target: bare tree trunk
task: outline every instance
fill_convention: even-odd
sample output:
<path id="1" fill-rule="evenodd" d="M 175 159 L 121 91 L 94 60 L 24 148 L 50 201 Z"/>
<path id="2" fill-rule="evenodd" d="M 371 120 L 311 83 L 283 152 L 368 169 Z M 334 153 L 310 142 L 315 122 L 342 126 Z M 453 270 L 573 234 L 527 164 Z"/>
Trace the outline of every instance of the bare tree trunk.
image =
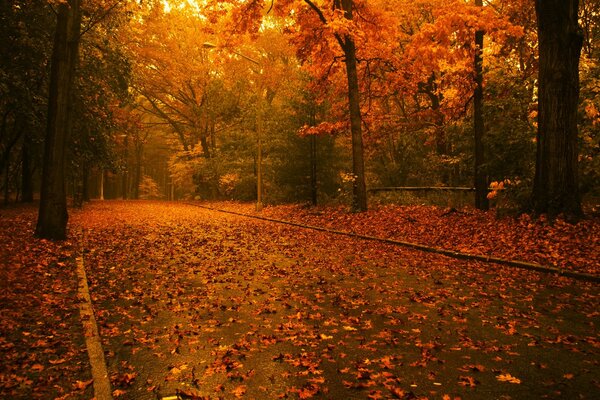
<path id="1" fill-rule="evenodd" d="M 356 50 L 355 44 L 351 36 L 346 35 L 343 40 L 342 48 L 344 52 L 348 86 L 348 94 L 352 142 L 353 172 L 354 177 L 353 186 L 352 210 L 356 212 L 367 211 L 367 196 L 365 178 L 362 132 L 362 120 L 361 116 L 359 86 L 357 67 Z M 353 0 L 341 0 L 343 10 L 344 10 L 346 19 L 353 19 L 352 9 L 353 5 Z"/>
<path id="2" fill-rule="evenodd" d="M 122 196 L 123 200 L 129 199 L 129 134 L 126 134 L 124 141 L 124 155 L 125 169 L 122 175 Z"/>
<path id="3" fill-rule="evenodd" d="M 334 34 L 344 54 L 347 75 L 348 89 L 348 97 L 350 120 L 352 142 L 353 172 L 354 178 L 353 187 L 352 210 L 356 212 L 367 211 L 367 196 L 365 176 L 362 131 L 362 120 L 360 106 L 360 97 L 356 53 L 356 47 L 353 38 L 349 35 Z M 343 11 L 346 19 L 353 20 L 353 0 L 334 0 L 333 5 L 334 9 Z M 315 11 L 322 23 L 326 25 L 328 22 L 322 10 L 311 0 L 303 0 L 308 5 Z"/>
<path id="4" fill-rule="evenodd" d="M 90 200 L 89 179 L 89 163 L 86 161 L 83 166 L 82 177 L 82 198 L 84 202 L 89 202 Z"/>
<path id="5" fill-rule="evenodd" d="M 4 180 L 4 205 L 8 205 L 9 201 L 10 191 L 10 163 L 7 163 L 5 171 Z"/>
<path id="6" fill-rule="evenodd" d="M 140 193 L 139 190 L 141 182 L 142 174 L 142 155 L 143 150 L 140 144 L 138 148 L 137 144 L 136 146 L 135 153 L 136 159 L 135 174 L 135 178 L 133 190 L 133 197 L 135 200 L 139 200 Z"/>
<path id="7" fill-rule="evenodd" d="M 577 110 L 579 95 L 579 60 L 583 42 L 583 35 L 578 23 L 579 0 L 536 0 L 536 11 L 538 23 L 539 53 L 539 98 L 536 169 L 532 197 L 532 208 L 538 214 L 546 213 L 552 218 L 562 213 L 569 219 L 576 219 L 582 216 L 581 200 L 578 182 Z"/>
<path id="8" fill-rule="evenodd" d="M 99 192 L 99 200 L 105 200 L 104 195 L 104 185 L 105 177 L 104 179 L 105 173 L 104 169 L 101 169 L 100 172 Z"/>
<path id="9" fill-rule="evenodd" d="M 482 59 L 484 40 L 484 31 L 478 30 L 475 34 L 475 55 L 474 62 L 476 87 L 474 93 L 474 174 L 475 200 L 475 207 L 480 210 L 489 210 L 487 174 L 484 166 L 485 162 L 484 144 L 483 140 L 485 132 L 484 128 L 483 107 L 483 78 Z M 482 7 L 482 0 L 475 0 L 475 6 Z"/>
<path id="10" fill-rule="evenodd" d="M 61 240 L 66 238 L 66 230 L 68 217 L 65 184 L 65 148 L 71 125 L 71 95 L 74 77 L 77 63 L 81 20 L 80 7 L 80 0 L 69 0 L 58 5 L 58 14 L 52 58 L 49 95 L 48 116 L 43 168 L 40 207 L 36 231 L 38 237 Z"/>
<path id="11" fill-rule="evenodd" d="M 33 172 L 31 166 L 31 157 L 30 152 L 31 148 L 31 140 L 27 132 L 24 136 L 22 148 L 21 182 L 22 188 L 22 195 L 21 202 L 26 203 L 33 202 Z"/>
<path id="12" fill-rule="evenodd" d="M 311 180 L 310 188 L 311 186 L 311 204 L 316 207 L 318 199 L 318 191 L 317 168 L 317 139 L 316 135 L 310 135 L 310 150 L 311 172 L 310 176 Z"/>

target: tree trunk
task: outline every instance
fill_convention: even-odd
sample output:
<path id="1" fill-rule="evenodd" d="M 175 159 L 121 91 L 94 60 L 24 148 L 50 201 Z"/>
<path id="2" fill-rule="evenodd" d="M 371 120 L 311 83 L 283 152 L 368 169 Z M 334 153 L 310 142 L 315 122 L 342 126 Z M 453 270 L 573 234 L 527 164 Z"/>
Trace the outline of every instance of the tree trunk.
<path id="1" fill-rule="evenodd" d="M 104 195 L 104 176 L 105 174 L 104 169 L 101 169 L 100 172 L 99 191 L 99 200 L 105 200 Z"/>
<path id="2" fill-rule="evenodd" d="M 125 168 L 122 175 L 122 196 L 123 200 L 129 199 L 129 146 L 128 148 L 129 140 L 129 134 L 126 134 L 124 141 L 124 158 Z"/>
<path id="3" fill-rule="evenodd" d="M 30 154 L 31 140 L 27 132 L 24 136 L 22 148 L 22 164 L 21 173 L 22 195 L 21 202 L 26 203 L 33 202 L 33 172 L 31 168 L 31 158 Z"/>
<path id="4" fill-rule="evenodd" d="M 89 176 L 89 164 L 86 160 L 84 163 L 82 174 L 82 198 L 84 202 L 89 202 L 90 200 Z"/>
<path id="5" fill-rule="evenodd" d="M 140 144 L 138 148 L 136 145 L 136 161 L 134 182 L 133 193 L 133 197 L 135 200 L 139 200 L 140 192 L 139 190 L 141 182 L 142 174 L 142 149 Z"/>
<path id="6" fill-rule="evenodd" d="M 357 69 L 356 48 L 353 38 L 349 35 L 343 35 L 335 33 L 334 35 L 344 53 L 348 85 L 348 98 L 352 141 L 353 173 L 354 177 L 353 186 L 352 211 L 359 212 L 367 210 L 367 195 L 365 178 L 362 131 L 362 122 L 360 106 L 360 99 L 358 75 Z M 346 19 L 353 20 L 353 0 L 334 0 L 333 4 L 334 10 L 342 10 Z M 304 0 L 317 14 L 322 23 L 326 25 L 328 22 L 322 10 L 311 0 Z"/>
<path id="7" fill-rule="evenodd" d="M 263 157 L 262 150 L 263 121 L 263 109 L 264 105 L 261 90 L 256 117 L 257 143 L 257 163 L 256 161 L 257 169 L 257 194 L 256 211 L 262 211 L 263 207 L 263 178 L 262 161 Z"/>
<path id="8" fill-rule="evenodd" d="M 65 184 L 65 148 L 71 125 L 71 95 L 78 55 L 79 40 L 81 20 L 80 7 L 80 0 L 70 0 L 58 5 L 58 14 L 51 65 L 47 126 L 39 213 L 36 231 L 36 235 L 43 238 L 61 240 L 66 238 L 66 229 L 68 217 Z"/>
<path id="9" fill-rule="evenodd" d="M 72 204 L 74 207 L 81 208 L 83 207 L 83 183 L 82 170 L 75 170 L 72 174 Z"/>
<path id="10" fill-rule="evenodd" d="M 311 172 L 310 176 L 311 200 L 311 204 L 316 207 L 318 198 L 318 192 L 317 169 L 317 139 L 316 135 L 310 135 L 310 150 Z"/>
<path id="11" fill-rule="evenodd" d="M 484 40 L 484 31 L 478 30 L 475 34 L 475 53 L 474 62 L 476 87 L 474 93 L 474 176 L 475 198 L 475 207 L 480 210 L 489 210 L 487 174 L 484 166 L 485 162 L 484 146 L 483 139 L 484 135 L 483 102 L 483 78 L 482 59 Z M 475 0 L 475 6 L 482 7 L 482 0 Z"/>
<path id="12" fill-rule="evenodd" d="M 578 183 L 577 111 L 579 94 L 579 77 L 578 73 L 579 61 L 583 40 L 582 32 L 578 24 L 578 0 L 536 0 L 536 8 L 539 44 L 539 96 L 536 169 L 532 197 L 532 208 L 538 214 L 547 213 L 551 219 L 562 213 L 568 219 L 576 219 L 582 216 L 581 200 Z"/>
<path id="13" fill-rule="evenodd" d="M 356 50 L 355 44 L 352 37 L 347 34 L 344 38 L 342 47 L 344 52 L 348 86 L 348 94 L 352 142 L 353 172 L 354 177 L 353 186 L 352 210 L 356 212 L 367 211 L 367 196 L 365 178 L 362 132 L 362 120 L 361 116 L 359 86 L 357 67 Z M 345 13 L 345 17 L 350 20 L 353 18 L 352 11 L 353 0 L 342 0 L 342 7 Z"/>
<path id="14" fill-rule="evenodd" d="M 9 201 L 10 191 L 10 164 L 9 162 L 6 166 L 4 178 L 4 205 L 8 205 Z"/>

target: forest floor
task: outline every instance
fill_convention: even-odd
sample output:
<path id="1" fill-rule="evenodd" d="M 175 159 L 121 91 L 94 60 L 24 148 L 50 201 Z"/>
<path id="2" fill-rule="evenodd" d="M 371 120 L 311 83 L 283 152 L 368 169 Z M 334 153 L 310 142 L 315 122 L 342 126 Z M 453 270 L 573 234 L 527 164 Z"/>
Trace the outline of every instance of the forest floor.
<path id="1" fill-rule="evenodd" d="M 115 398 L 154 399 L 178 394 L 181 398 L 201 398 L 454 399 L 593 399 L 600 391 L 600 287 L 597 283 L 476 261 L 461 260 L 421 251 L 223 213 L 182 203 L 99 201 L 71 211 L 69 241 L 57 243 L 31 238 L 37 211 L 27 206 L 0 210 L 0 399 L 93 398 L 93 388 L 79 315 L 74 256 L 83 253 L 93 303 Z M 492 213 L 424 207 L 384 207 L 361 214 L 350 214 L 340 208 L 268 207 L 260 215 L 472 253 L 531 261 L 598 275 L 600 262 L 600 219 L 589 219 L 574 225 L 527 219 L 495 219 Z M 211 207 L 252 214 L 253 206 L 234 203 L 210 203 Z"/>

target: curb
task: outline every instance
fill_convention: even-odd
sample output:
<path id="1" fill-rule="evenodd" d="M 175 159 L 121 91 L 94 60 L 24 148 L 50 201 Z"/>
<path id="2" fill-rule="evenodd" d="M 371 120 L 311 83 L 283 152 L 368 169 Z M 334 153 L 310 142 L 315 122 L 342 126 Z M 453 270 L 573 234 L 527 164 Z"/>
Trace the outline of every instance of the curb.
<path id="1" fill-rule="evenodd" d="M 90 362 L 93 381 L 95 400 L 112 400 L 112 393 L 105 360 L 98 329 L 93 310 L 84 263 L 83 254 L 83 232 L 81 232 L 81 254 L 76 258 L 77 272 L 79 280 L 78 294 L 80 301 L 80 316 L 83 326 L 86 346 Z"/>
<path id="2" fill-rule="evenodd" d="M 440 254 L 457 259 L 474 260 L 502 265 L 545 273 L 557 274 L 557 275 L 596 283 L 600 282 L 600 276 L 591 274 L 561 269 L 556 267 L 546 266 L 540 264 L 528 262 L 461 252 L 444 249 L 408 242 L 389 239 L 343 231 L 308 225 L 288 221 L 225 210 L 215 208 L 190 202 L 184 202 L 186 204 L 214 211 L 235 215 L 261 220 L 329 233 L 372 241 L 376 241 L 409 248 L 426 252 Z"/>

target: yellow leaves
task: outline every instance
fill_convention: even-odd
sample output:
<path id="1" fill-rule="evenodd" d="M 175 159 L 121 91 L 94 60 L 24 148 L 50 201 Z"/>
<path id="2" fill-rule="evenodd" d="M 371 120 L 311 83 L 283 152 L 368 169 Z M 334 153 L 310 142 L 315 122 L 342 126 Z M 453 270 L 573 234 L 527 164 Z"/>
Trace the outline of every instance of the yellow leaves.
<path id="1" fill-rule="evenodd" d="M 386 356 L 380 359 L 380 366 L 385 369 L 390 369 L 390 370 L 394 368 L 393 358 L 390 356 Z"/>
<path id="2" fill-rule="evenodd" d="M 494 189 L 503 188 L 504 185 L 503 182 L 499 182 L 495 181 L 490 183 L 490 188 Z"/>
<path id="3" fill-rule="evenodd" d="M 584 109 L 585 109 L 586 116 L 592 120 L 592 124 L 595 125 L 600 124 L 600 112 L 594 103 L 588 101 Z"/>
<path id="4" fill-rule="evenodd" d="M 487 197 L 488 199 L 492 199 L 496 197 L 500 191 L 504 190 L 509 186 L 515 184 L 513 185 L 517 185 L 520 183 L 519 181 L 513 182 L 509 179 L 506 179 L 502 181 L 497 181 L 491 182 L 489 186 L 491 190 L 488 194 Z"/>
<path id="5" fill-rule="evenodd" d="M 309 382 L 313 384 L 323 384 L 325 383 L 325 379 L 323 376 L 319 376 L 317 377 L 316 377 L 308 379 Z"/>
<path id="6" fill-rule="evenodd" d="M 450 395 L 446 394 L 444 394 L 442 398 L 442 400 L 461 400 L 461 397 L 457 396 L 451 397 Z"/>
<path id="7" fill-rule="evenodd" d="M 537 110 L 532 110 L 528 115 L 528 117 L 532 120 L 537 120 L 538 112 Z"/>
<path id="8" fill-rule="evenodd" d="M 85 390 L 88 386 L 92 384 L 93 380 L 94 379 L 89 379 L 91 380 L 84 381 L 80 381 L 78 380 L 72 385 L 73 389 L 80 390 Z"/>
<path id="9" fill-rule="evenodd" d="M 171 368 L 170 373 L 174 375 L 177 375 L 182 374 L 180 373 L 188 368 L 188 366 L 187 364 L 183 364 L 182 366 L 176 367 Z"/>
<path id="10" fill-rule="evenodd" d="M 600 113 L 593 103 L 588 103 L 585 107 L 585 111 L 588 117 L 593 118 L 597 117 Z"/>
<path id="11" fill-rule="evenodd" d="M 242 385 L 238 386 L 230 392 L 237 398 L 242 398 L 245 394 L 247 390 L 247 388 L 245 385 Z"/>
<path id="12" fill-rule="evenodd" d="M 348 128 L 348 121 L 339 121 L 337 122 L 323 122 L 315 126 L 304 125 L 298 132 L 299 136 L 320 135 L 332 135 L 337 134 L 342 132 Z"/>
<path id="13" fill-rule="evenodd" d="M 479 382 L 475 380 L 476 379 L 471 376 L 460 376 L 459 379 L 458 384 L 462 386 L 469 387 L 475 387 Z"/>
<path id="14" fill-rule="evenodd" d="M 506 382 L 516 384 L 520 384 L 521 382 L 521 380 L 507 373 L 505 374 L 501 374 L 496 377 L 497 380 L 501 382 Z"/>

